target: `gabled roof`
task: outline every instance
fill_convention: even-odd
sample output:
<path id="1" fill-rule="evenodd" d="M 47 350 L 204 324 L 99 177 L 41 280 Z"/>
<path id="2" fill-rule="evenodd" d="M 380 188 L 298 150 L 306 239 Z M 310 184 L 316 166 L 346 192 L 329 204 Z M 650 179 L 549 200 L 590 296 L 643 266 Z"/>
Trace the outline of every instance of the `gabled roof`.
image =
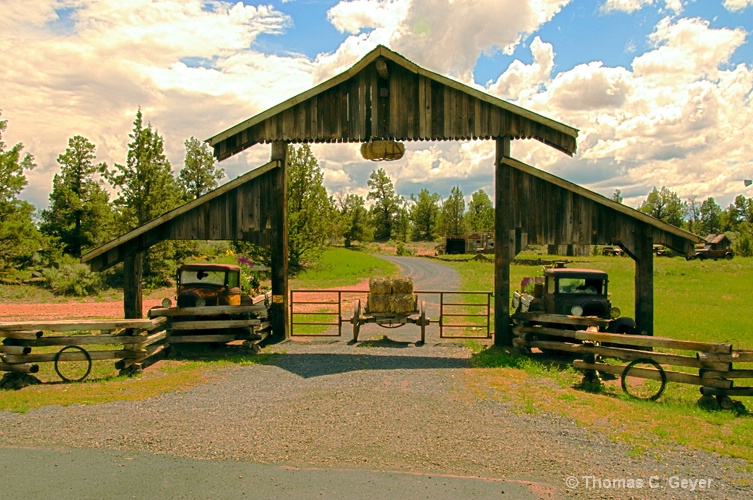
<path id="1" fill-rule="evenodd" d="M 727 238 L 725 234 L 709 234 L 705 239 L 707 243 L 714 244 L 718 244 L 724 242 Z"/>
<path id="2" fill-rule="evenodd" d="M 374 139 L 417 140 L 461 140 L 502 137 L 536 139 L 570 155 L 575 153 L 578 130 L 421 67 L 381 44 L 345 72 L 236 125 L 208 139 L 208 143 L 215 148 L 215 155 L 220 161 L 259 142 L 283 141 L 296 143 L 307 142 L 364 142 Z"/>

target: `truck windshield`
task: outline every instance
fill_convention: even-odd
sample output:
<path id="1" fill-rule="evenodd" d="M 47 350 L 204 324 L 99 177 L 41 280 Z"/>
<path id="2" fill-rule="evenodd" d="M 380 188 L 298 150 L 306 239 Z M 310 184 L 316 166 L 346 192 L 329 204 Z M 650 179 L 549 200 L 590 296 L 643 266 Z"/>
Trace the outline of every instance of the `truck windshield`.
<path id="1" fill-rule="evenodd" d="M 603 294 L 603 281 L 599 279 L 573 278 L 559 278 L 558 283 L 558 293 L 573 294 Z"/>
<path id="2" fill-rule="evenodd" d="M 180 283 L 184 285 L 189 284 L 204 284 L 221 286 L 225 285 L 225 271 L 207 271 L 203 270 L 195 271 L 197 270 L 187 271 L 185 270 L 181 272 L 180 279 Z"/>

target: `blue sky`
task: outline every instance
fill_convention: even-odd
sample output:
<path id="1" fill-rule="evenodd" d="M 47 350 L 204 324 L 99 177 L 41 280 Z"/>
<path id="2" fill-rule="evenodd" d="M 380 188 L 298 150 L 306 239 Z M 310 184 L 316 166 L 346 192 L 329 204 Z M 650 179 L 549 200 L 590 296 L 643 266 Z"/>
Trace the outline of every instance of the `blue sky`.
<path id="1" fill-rule="evenodd" d="M 753 96 L 753 0 L 378 0 L 235 2 L 192 0 L 4 0 L 0 64 L 11 69 L 0 75 L 2 119 L 8 120 L 5 143 L 23 142 L 39 166 L 28 174 L 30 185 L 22 195 L 40 208 L 47 205 L 57 158 L 72 135 L 83 134 L 96 145 L 99 161 L 124 162 L 130 128 L 138 106 L 164 137 L 168 155 L 176 171 L 182 164 L 187 137 L 207 138 L 352 66 L 377 44 L 384 44 L 427 69 L 447 75 L 580 129 L 578 154 L 572 159 L 532 141 L 515 141 L 514 157 L 608 196 L 619 188 L 634 207 L 655 187 L 667 186 L 685 199 L 714 197 L 724 205 L 740 193 L 751 197 L 741 180 L 753 177 Z M 360 159 L 357 146 L 315 146 L 329 192 L 367 194 L 365 180 L 374 168 L 384 167 L 405 197 L 424 186 L 444 197 L 455 184 L 469 197 L 477 189 L 493 190 L 490 143 L 410 143 L 404 160 L 377 165 Z M 222 163 L 230 179 L 267 160 L 269 149 L 259 145 Z"/>

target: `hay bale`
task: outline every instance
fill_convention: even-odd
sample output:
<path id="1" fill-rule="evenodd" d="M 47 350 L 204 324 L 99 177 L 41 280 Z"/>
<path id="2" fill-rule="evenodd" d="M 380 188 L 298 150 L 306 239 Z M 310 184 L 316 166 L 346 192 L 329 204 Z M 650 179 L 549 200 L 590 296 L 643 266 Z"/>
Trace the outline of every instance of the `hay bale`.
<path id="1" fill-rule="evenodd" d="M 370 293 L 368 299 L 368 313 L 385 313 L 390 312 L 390 299 L 391 295 L 387 294 L 378 294 Z"/>
<path id="2" fill-rule="evenodd" d="M 416 297 L 412 294 L 393 294 L 389 296 L 389 312 L 399 314 L 403 314 L 412 312 L 416 310 Z"/>
<path id="3" fill-rule="evenodd" d="M 392 280 L 392 294 L 412 294 L 414 285 L 412 277 L 397 277 Z"/>
<path id="4" fill-rule="evenodd" d="M 371 294 L 380 295 L 389 295 L 392 291 L 392 281 L 390 278 L 382 277 L 371 277 L 369 280 L 369 289 Z"/>

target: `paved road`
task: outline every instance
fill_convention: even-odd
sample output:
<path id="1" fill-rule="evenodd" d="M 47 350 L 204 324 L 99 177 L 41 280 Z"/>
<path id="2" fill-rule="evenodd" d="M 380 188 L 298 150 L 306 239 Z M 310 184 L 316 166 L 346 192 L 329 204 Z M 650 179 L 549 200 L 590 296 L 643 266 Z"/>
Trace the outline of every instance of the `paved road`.
<path id="1" fill-rule="evenodd" d="M 0 448 L 0 466 L 4 479 L 2 489 L 3 498 L 108 499 L 133 498 L 187 498 L 214 499 L 237 498 L 272 499 L 346 498 L 361 499 L 396 498 L 428 499 L 489 498 L 539 499 L 548 496 L 549 487 L 526 481 L 512 481 L 431 474 L 295 468 L 264 464 L 215 460 L 199 460 L 129 451 L 82 449 L 53 450 L 43 449 Z"/>

